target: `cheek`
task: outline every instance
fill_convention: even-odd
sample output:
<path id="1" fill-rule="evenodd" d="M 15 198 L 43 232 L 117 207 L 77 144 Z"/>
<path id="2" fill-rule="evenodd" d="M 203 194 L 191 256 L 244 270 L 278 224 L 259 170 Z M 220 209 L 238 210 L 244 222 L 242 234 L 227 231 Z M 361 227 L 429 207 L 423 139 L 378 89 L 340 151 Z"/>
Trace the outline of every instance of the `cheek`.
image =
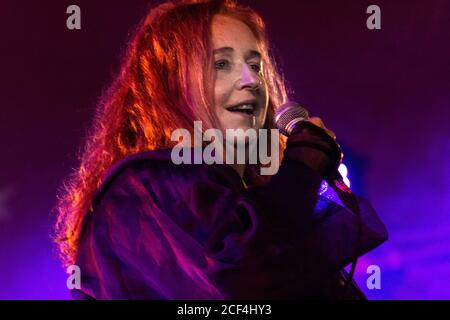
<path id="1" fill-rule="evenodd" d="M 256 129 L 260 129 L 264 128 L 264 126 L 266 119 L 266 114 L 263 114 L 259 115 L 259 116 L 256 121 Z"/>
<path id="2" fill-rule="evenodd" d="M 214 91 L 214 96 L 216 107 L 217 108 L 223 106 L 223 105 L 226 101 L 230 91 L 227 87 L 227 82 L 224 80 L 226 79 L 218 78 L 215 80 Z"/>
<path id="3" fill-rule="evenodd" d="M 214 109 L 215 113 L 218 118 L 219 122 L 223 127 L 227 121 L 227 113 L 224 107 L 227 103 L 228 98 L 228 94 L 225 86 L 224 85 L 223 80 L 216 80 L 214 88 Z"/>
<path id="4" fill-rule="evenodd" d="M 262 103 L 265 107 L 262 111 L 258 116 L 257 122 L 259 127 L 261 128 L 263 127 L 267 117 L 268 105 L 268 95 L 267 86 L 263 92 L 261 92 L 261 101 Z"/>

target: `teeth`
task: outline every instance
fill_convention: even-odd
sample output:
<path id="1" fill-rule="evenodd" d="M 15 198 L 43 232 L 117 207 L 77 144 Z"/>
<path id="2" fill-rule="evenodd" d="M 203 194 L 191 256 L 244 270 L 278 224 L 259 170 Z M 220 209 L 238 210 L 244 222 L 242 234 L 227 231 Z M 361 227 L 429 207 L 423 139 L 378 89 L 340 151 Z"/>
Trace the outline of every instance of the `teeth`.
<path id="1" fill-rule="evenodd" d="M 254 110 L 254 106 L 251 104 L 244 104 L 246 105 L 241 105 L 229 108 L 230 111 L 252 111 Z"/>

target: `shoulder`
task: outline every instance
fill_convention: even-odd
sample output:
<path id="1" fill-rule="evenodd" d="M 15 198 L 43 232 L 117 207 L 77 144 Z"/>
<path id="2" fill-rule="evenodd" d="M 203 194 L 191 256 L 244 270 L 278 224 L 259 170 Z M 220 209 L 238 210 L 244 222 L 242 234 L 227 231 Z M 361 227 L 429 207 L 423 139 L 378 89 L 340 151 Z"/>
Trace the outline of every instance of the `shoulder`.
<path id="1" fill-rule="evenodd" d="M 146 151 L 130 155 L 120 160 L 111 166 L 106 173 L 99 187 L 94 194 L 93 203 L 94 208 L 101 199 L 112 190 L 118 189 L 118 187 L 124 188 L 128 185 L 132 185 L 141 184 L 151 175 L 157 176 L 165 170 L 170 170 L 171 163 L 170 158 L 170 150 L 158 150 L 154 151 Z"/>
<path id="2" fill-rule="evenodd" d="M 107 172 L 103 180 L 102 187 L 105 187 L 109 184 L 118 176 L 122 174 L 127 171 L 135 171 L 149 166 L 167 166 L 171 161 L 170 154 L 171 150 L 157 150 L 153 151 L 147 151 L 133 154 L 122 159 L 113 165 L 111 167 Z"/>
<path id="3" fill-rule="evenodd" d="M 375 208 L 373 206 L 370 200 L 361 196 L 356 196 L 357 201 L 360 213 L 359 219 L 350 209 L 323 196 L 320 196 L 314 210 L 313 221 L 316 225 L 322 225 L 327 222 L 331 222 L 341 226 L 345 223 L 353 224 L 354 222 L 361 223 L 366 236 L 371 237 L 372 239 L 380 244 L 388 239 L 388 232 L 386 227 Z"/>
<path id="4" fill-rule="evenodd" d="M 212 185 L 219 185 L 233 189 L 238 189 L 242 186 L 237 175 L 232 168 L 226 165 L 212 165 L 174 164 L 171 158 L 171 149 L 166 149 L 162 150 L 148 151 L 133 154 L 119 161 L 110 168 L 105 175 L 101 184 L 94 195 L 93 202 L 94 207 L 107 195 L 110 197 L 117 197 L 118 195 L 135 197 L 138 196 L 140 191 L 151 194 L 157 198 L 173 194 L 178 190 L 183 193 L 188 192 L 193 185 L 203 184 Z"/>

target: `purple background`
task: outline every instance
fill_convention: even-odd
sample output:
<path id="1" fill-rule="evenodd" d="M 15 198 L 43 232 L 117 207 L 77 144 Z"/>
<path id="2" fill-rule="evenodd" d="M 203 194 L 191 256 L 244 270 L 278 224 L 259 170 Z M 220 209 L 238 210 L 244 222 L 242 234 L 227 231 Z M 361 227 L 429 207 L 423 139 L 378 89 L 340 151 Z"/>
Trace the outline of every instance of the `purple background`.
<path id="1" fill-rule="evenodd" d="M 321 117 L 330 129 L 336 132 L 343 149 L 354 190 L 370 199 L 390 231 L 390 240 L 361 260 L 357 274 L 358 282 L 370 299 L 450 299 L 450 128 L 448 124 L 450 101 L 450 0 L 342 1 L 244 1 L 257 9 L 266 19 L 272 40 L 285 75 L 295 92 L 293 98 L 307 106 L 311 114 Z M 0 299 L 64 299 L 69 297 L 65 284 L 66 276 L 55 257 L 49 237 L 56 191 L 61 181 L 75 164 L 78 146 L 91 120 L 96 100 L 118 66 L 120 53 L 126 42 L 128 33 L 144 13 L 149 1 L 138 0 L 117 2 L 105 1 L 40 1 L 27 3 L 5 0 L 0 3 L 0 113 L 0 141 L 2 148 L 0 167 Z M 82 31 L 66 30 L 66 7 L 75 3 L 81 7 Z M 371 31 L 366 28 L 366 8 L 372 4 L 380 5 L 382 12 L 382 30 Z M 371 264 L 379 264 L 382 274 L 382 290 L 366 290 L 366 267 Z"/>

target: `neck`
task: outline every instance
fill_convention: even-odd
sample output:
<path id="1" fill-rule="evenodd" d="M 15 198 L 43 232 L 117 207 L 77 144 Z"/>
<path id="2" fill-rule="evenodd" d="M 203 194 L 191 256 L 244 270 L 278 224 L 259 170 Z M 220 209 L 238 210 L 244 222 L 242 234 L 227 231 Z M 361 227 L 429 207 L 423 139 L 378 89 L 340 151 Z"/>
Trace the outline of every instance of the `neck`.
<path id="1" fill-rule="evenodd" d="M 243 180 L 245 170 L 246 168 L 246 164 L 239 164 L 237 160 L 237 151 L 235 148 L 234 153 L 234 160 L 232 164 L 229 164 L 239 175 L 245 187 L 247 188 L 247 186 L 245 183 L 244 178 Z M 223 153 L 224 156 L 225 154 L 224 160 L 226 160 L 226 158 L 228 155 L 226 151 L 226 146 L 224 146 Z M 246 156 L 248 156 L 247 153 Z"/>
<path id="2" fill-rule="evenodd" d="M 238 173 L 242 180 L 243 180 L 245 169 L 246 165 L 244 164 L 231 164 L 230 166 Z"/>

